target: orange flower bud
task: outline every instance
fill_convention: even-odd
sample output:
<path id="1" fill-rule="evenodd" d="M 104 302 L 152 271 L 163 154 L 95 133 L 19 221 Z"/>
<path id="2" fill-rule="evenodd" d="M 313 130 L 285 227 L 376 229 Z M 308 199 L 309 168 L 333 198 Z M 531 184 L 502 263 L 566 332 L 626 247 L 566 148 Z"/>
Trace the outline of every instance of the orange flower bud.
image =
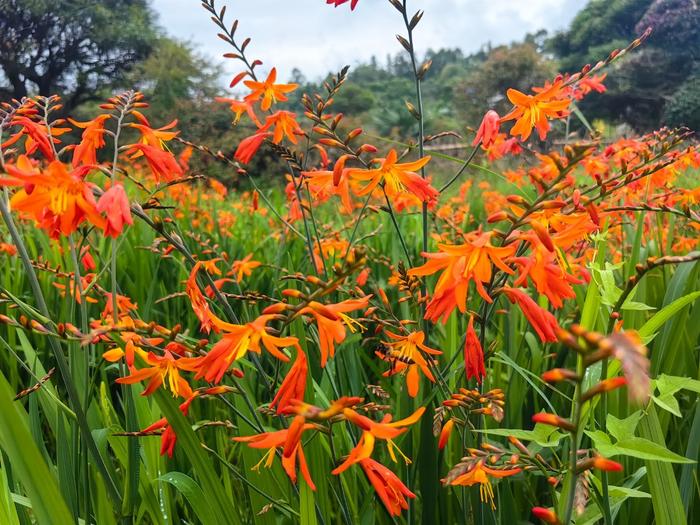
<path id="1" fill-rule="evenodd" d="M 593 467 L 599 470 L 606 471 L 619 472 L 623 470 L 623 466 L 619 463 L 601 456 L 598 456 L 593 459 Z"/>
<path id="2" fill-rule="evenodd" d="M 443 426 L 440 434 L 438 443 L 438 447 L 441 451 L 445 447 L 448 441 L 454 426 L 454 419 L 449 419 Z"/>
<path id="3" fill-rule="evenodd" d="M 540 423 L 558 427 L 568 431 L 574 431 L 576 428 L 571 422 L 554 414 L 544 413 L 539 413 L 532 416 L 532 421 L 535 423 Z"/>
<path id="4" fill-rule="evenodd" d="M 553 510 L 541 507 L 534 507 L 531 513 L 545 523 L 552 525 L 556 525 L 560 524 L 560 522 Z"/>
<path id="5" fill-rule="evenodd" d="M 540 376 L 545 382 L 552 383 L 560 382 L 566 380 L 577 381 L 579 378 L 577 374 L 571 370 L 567 369 L 560 368 L 556 368 L 545 372 Z"/>

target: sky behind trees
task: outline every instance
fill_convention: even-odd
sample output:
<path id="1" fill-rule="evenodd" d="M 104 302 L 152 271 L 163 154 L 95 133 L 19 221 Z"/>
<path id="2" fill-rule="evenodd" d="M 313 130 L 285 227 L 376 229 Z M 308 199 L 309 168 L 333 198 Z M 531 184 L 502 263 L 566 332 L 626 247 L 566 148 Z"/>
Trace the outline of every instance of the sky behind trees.
<path id="1" fill-rule="evenodd" d="M 373 55 L 383 62 L 387 54 L 395 54 L 401 49 L 394 35 L 404 29 L 399 15 L 386 0 L 361 0 L 353 13 L 347 5 L 336 8 L 325 6 L 323 0 L 218 0 L 217 7 L 227 5 L 227 20 L 240 19 L 239 32 L 242 38 L 250 36 L 253 40 L 249 48 L 250 55 L 264 61 L 264 70 L 275 65 L 283 78 L 288 78 L 293 68 L 298 67 L 307 78 L 314 80 L 345 65 L 369 60 Z M 526 33 L 545 28 L 551 32 L 566 28 L 577 12 L 586 5 L 586 0 L 414 0 L 408 5 L 425 10 L 425 15 L 417 31 L 417 47 L 422 53 L 429 48 L 459 47 L 466 53 L 476 51 L 488 41 L 495 45 L 522 39 Z M 214 60 L 221 60 L 221 54 L 229 50 L 224 42 L 216 37 L 216 29 L 198 0 L 153 0 L 153 6 L 159 17 L 159 22 L 171 36 L 193 42 L 204 55 Z"/>

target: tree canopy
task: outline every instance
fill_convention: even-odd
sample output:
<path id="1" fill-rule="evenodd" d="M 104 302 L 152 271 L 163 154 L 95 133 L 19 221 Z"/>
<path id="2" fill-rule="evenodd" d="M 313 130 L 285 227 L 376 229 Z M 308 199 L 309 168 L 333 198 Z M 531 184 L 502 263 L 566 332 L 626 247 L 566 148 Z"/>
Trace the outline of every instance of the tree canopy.
<path id="1" fill-rule="evenodd" d="M 48 95 L 59 92 L 64 94 L 64 104 L 70 108 L 95 97 L 98 88 L 118 82 L 128 70 L 150 53 L 156 37 L 153 14 L 145 0 L 0 0 L 0 95 L 4 98 L 20 98 L 29 94 Z"/>

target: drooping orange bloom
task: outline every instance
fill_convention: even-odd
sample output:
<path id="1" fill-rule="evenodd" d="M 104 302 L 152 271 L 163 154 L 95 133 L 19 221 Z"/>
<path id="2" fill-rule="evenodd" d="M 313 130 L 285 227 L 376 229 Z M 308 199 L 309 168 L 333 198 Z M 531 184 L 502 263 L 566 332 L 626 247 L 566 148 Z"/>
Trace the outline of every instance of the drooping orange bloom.
<path id="1" fill-rule="evenodd" d="M 269 110 L 273 103 L 288 101 L 286 93 L 290 93 L 296 89 L 298 85 L 293 83 L 285 84 L 275 84 L 277 75 L 276 68 L 272 68 L 266 80 L 262 82 L 251 80 L 244 81 L 244 83 L 252 92 L 244 98 L 246 102 L 254 102 L 262 99 L 261 104 L 261 110 L 265 111 Z"/>
<path id="2" fill-rule="evenodd" d="M 474 329 L 473 324 L 474 317 L 470 316 L 465 339 L 464 356 L 466 380 L 475 378 L 480 385 L 486 374 L 484 359 L 484 355 L 481 343 Z"/>
<path id="3" fill-rule="evenodd" d="M 594 91 L 598 93 L 604 93 L 607 89 L 603 83 L 608 73 L 604 73 L 600 75 L 593 75 L 582 78 L 575 86 L 574 94 L 575 100 L 581 100 L 588 94 Z"/>
<path id="4" fill-rule="evenodd" d="M 262 315 L 249 324 L 241 325 L 226 323 L 214 317 L 213 320 L 218 328 L 224 333 L 221 340 L 215 344 L 205 356 L 193 359 L 187 368 L 197 372 L 196 379 L 202 378 L 210 382 L 219 383 L 233 362 L 246 356 L 248 352 L 262 353 L 262 346 L 271 354 L 278 359 L 285 362 L 290 360 L 281 350 L 286 347 L 298 345 L 298 339 L 294 337 L 279 337 L 271 335 L 267 332 L 267 323 L 275 319 L 275 315 Z"/>
<path id="5" fill-rule="evenodd" d="M 564 86 L 562 80 L 558 80 L 549 87 L 541 90 L 533 95 L 527 95 L 512 88 L 507 91 L 507 97 L 514 106 L 514 109 L 502 118 L 501 122 L 512 120 L 517 120 L 509 133 L 514 136 L 520 135 L 522 141 L 526 141 L 530 136 L 533 128 L 537 129 L 540 139 L 544 140 L 550 128 L 549 119 L 559 118 L 566 115 L 566 111 L 572 100 L 566 98 L 562 99 Z"/>
<path id="6" fill-rule="evenodd" d="M 361 196 L 372 192 L 380 183 L 384 184 L 388 195 L 392 197 L 408 191 L 424 202 L 435 201 L 440 193 L 416 172 L 422 168 L 431 160 L 430 155 L 416 161 L 405 163 L 397 163 L 398 155 L 393 148 L 384 159 L 375 159 L 374 163 L 380 163 L 380 167 L 375 169 L 362 169 L 354 168 L 349 171 L 350 179 L 368 183 L 357 191 L 357 195 Z"/>
<path id="7" fill-rule="evenodd" d="M 560 525 L 561 523 L 559 519 L 554 511 L 550 509 L 542 507 L 532 507 L 532 515 L 539 519 L 545 523 L 551 525 Z"/>
<path id="8" fill-rule="evenodd" d="M 474 232 L 467 235 L 468 243 L 460 245 L 439 244 L 439 253 L 422 253 L 428 260 L 424 265 L 410 270 L 408 274 L 419 276 L 431 275 L 442 270 L 424 317 L 435 322 L 441 318 L 446 323 L 449 316 L 456 307 L 462 313 L 466 312 L 466 303 L 469 283 L 473 281 L 480 296 L 488 302 L 492 302 L 484 287 L 484 283 L 488 283 L 492 276 L 492 265 L 508 274 L 512 274 L 513 270 L 503 261 L 514 255 L 516 248 L 513 244 L 502 247 L 496 247 L 490 244 L 491 232 Z"/>
<path id="9" fill-rule="evenodd" d="M 130 126 L 137 129 L 141 134 L 141 143 L 163 150 L 167 150 L 165 143 L 174 139 L 179 133 L 179 131 L 171 131 L 177 124 L 177 120 L 172 121 L 166 125 L 159 128 L 152 128 L 148 120 L 139 111 L 134 111 L 133 113 L 141 123 L 131 123 Z"/>
<path id="10" fill-rule="evenodd" d="M 508 287 L 503 287 L 503 292 L 507 296 L 511 303 L 517 303 L 523 313 L 535 330 L 542 342 L 557 342 L 557 333 L 560 329 L 555 317 L 548 311 L 539 306 L 530 296 L 521 290 Z"/>
<path id="11" fill-rule="evenodd" d="M 71 128 L 62 128 L 55 126 L 51 126 L 50 133 L 45 125 L 36 122 L 25 116 L 17 116 L 11 121 L 11 125 L 21 126 L 21 130 L 11 136 L 1 147 L 4 149 L 18 141 L 22 136 L 26 135 L 26 140 L 24 146 L 26 155 L 32 155 L 38 148 L 45 158 L 51 161 L 55 160 L 55 155 L 53 145 L 61 142 L 56 137 L 71 131 Z"/>
<path id="12" fill-rule="evenodd" d="M 186 380 L 180 376 L 179 370 L 182 365 L 179 362 L 170 352 L 166 350 L 163 356 L 158 356 L 151 352 L 147 353 L 147 362 L 152 366 L 133 371 L 129 376 L 117 378 L 116 382 L 122 384 L 133 384 L 148 379 L 149 383 L 142 393 L 143 396 L 147 396 L 153 393 L 156 389 L 164 384 L 167 378 L 170 391 L 176 396 L 180 396 L 188 398 L 192 395 L 192 391 Z"/>
<path id="13" fill-rule="evenodd" d="M 170 182 L 183 176 L 183 172 L 182 168 L 170 151 L 163 150 L 158 147 L 147 144 L 134 144 L 129 147 L 128 152 L 132 154 L 131 159 L 144 155 L 147 163 L 158 183 L 161 179 Z"/>
<path id="14" fill-rule="evenodd" d="M 213 329 L 218 333 L 219 330 L 214 321 L 215 317 L 204 295 L 201 291 L 197 283 L 197 276 L 200 269 L 204 265 L 204 261 L 199 261 L 193 266 L 186 284 L 186 293 L 189 297 L 192 308 L 195 314 L 200 321 L 201 330 L 208 333 Z"/>
<path id="15" fill-rule="evenodd" d="M 453 430 L 455 421 L 454 419 L 450 418 L 443 426 L 440 433 L 438 443 L 438 449 L 441 450 L 446 446 L 450 436 Z"/>
<path id="16" fill-rule="evenodd" d="M 257 261 L 251 260 L 253 255 L 254 254 L 250 253 L 241 260 L 237 260 L 233 262 L 232 269 L 232 273 L 236 275 L 236 282 L 240 284 L 244 276 L 248 277 L 252 275 L 252 270 L 260 266 L 262 263 Z"/>
<path id="17" fill-rule="evenodd" d="M 161 429 L 165 429 L 161 436 L 161 447 L 160 454 L 163 455 L 167 453 L 168 457 L 172 458 L 177 439 L 177 437 L 172 427 L 168 422 L 166 418 L 162 418 L 143 430 L 144 433 L 154 432 Z M 184 416 L 188 415 L 190 405 L 195 398 L 200 394 L 196 391 L 182 403 L 178 406 Z"/>
<path id="18" fill-rule="evenodd" d="M 133 225 L 133 220 L 131 214 L 130 205 L 122 184 L 117 183 L 102 194 L 97 203 L 97 210 L 102 213 L 106 213 L 107 217 L 105 228 L 105 236 L 118 237 L 124 228 L 124 224 Z"/>
<path id="19" fill-rule="evenodd" d="M 239 162 L 245 164 L 249 163 L 250 161 L 255 155 L 266 138 L 273 134 L 270 132 L 258 132 L 242 140 L 239 144 L 233 157 Z"/>
<path id="20" fill-rule="evenodd" d="M 97 164 L 96 151 L 105 146 L 104 134 L 105 132 L 104 123 L 112 116 L 108 114 L 103 114 L 90 121 L 84 122 L 79 122 L 69 118 L 69 122 L 79 128 L 84 129 L 82 134 L 81 141 L 74 149 L 72 163 L 75 168 L 80 164 L 93 165 Z"/>
<path id="21" fill-rule="evenodd" d="M 341 343 L 346 338 L 346 327 L 354 332 L 357 326 L 362 328 L 361 324 L 351 318 L 346 313 L 367 307 L 370 297 L 369 295 L 359 299 L 350 299 L 334 304 L 323 304 L 313 301 L 299 311 L 299 315 L 306 315 L 314 318 L 317 324 L 321 357 L 321 366 L 325 367 L 329 357 L 333 357 L 335 353 L 335 344 Z"/>
<path id="22" fill-rule="evenodd" d="M 13 244 L 5 243 L 0 242 L 0 253 L 5 253 L 10 256 L 13 256 L 17 254 L 17 249 Z"/>
<path id="23" fill-rule="evenodd" d="M 497 112 L 489 109 L 483 118 L 472 145 L 476 146 L 481 143 L 484 148 L 489 148 L 494 142 L 499 133 L 500 117 Z"/>
<path id="24" fill-rule="evenodd" d="M 297 477 L 296 464 L 299 460 L 299 468 L 306 482 L 312 490 L 317 490 L 310 475 L 301 443 L 301 438 L 304 431 L 312 429 L 313 425 L 306 422 L 304 416 L 296 416 L 289 428 L 273 432 L 267 432 L 251 436 L 233 437 L 234 441 L 246 443 L 250 448 L 269 449 L 258 464 L 254 465 L 253 470 L 258 470 L 263 462 L 265 467 L 271 467 L 277 448 L 282 448 L 282 466 L 292 482 L 296 483 Z"/>
<path id="25" fill-rule="evenodd" d="M 294 113 L 287 111 L 278 111 L 267 117 L 265 123 L 260 129 L 260 131 L 267 131 L 273 127 L 272 138 L 272 142 L 276 144 L 280 143 L 284 137 L 294 144 L 298 142 L 297 136 L 305 135 L 303 131 L 296 120 Z"/>
<path id="26" fill-rule="evenodd" d="M 534 283 L 538 292 L 546 296 L 554 308 L 562 308 L 563 300 L 575 298 L 576 295 L 571 284 L 581 284 L 583 281 L 563 271 L 558 261 L 557 255 L 536 242 L 530 242 L 533 246 L 532 253 L 528 256 L 513 258 L 513 262 L 519 267 L 519 276 L 514 282 L 514 286 L 523 286 L 527 284 L 528 277 Z"/>
<path id="27" fill-rule="evenodd" d="M 411 462 L 394 443 L 393 439 L 407 431 L 407 427 L 416 423 L 421 417 L 425 411 L 425 407 L 421 407 L 409 417 L 393 422 L 391 414 L 386 414 L 381 422 L 377 422 L 349 408 L 343 409 L 343 414 L 347 420 L 362 429 L 363 433 L 355 448 L 353 448 L 345 461 L 331 472 L 335 474 L 340 474 L 354 464 L 371 457 L 376 439 L 386 440 L 389 454 L 393 461 L 397 461 L 395 452 L 398 451 L 407 463 Z"/>
<path id="28" fill-rule="evenodd" d="M 245 112 L 251 120 L 256 126 L 260 126 L 260 123 L 253 109 L 253 104 L 249 101 L 240 101 L 240 100 L 222 97 L 215 97 L 215 101 L 223 103 L 229 104 L 231 111 L 235 114 L 234 125 L 239 123 L 241 117 Z"/>
<path id="29" fill-rule="evenodd" d="M 14 194 L 10 202 L 14 210 L 29 213 L 38 223 L 40 227 L 48 231 L 49 235 L 54 238 L 74 232 L 82 222 L 88 221 L 101 230 L 105 227 L 105 219 L 99 214 L 92 190 L 93 185 L 85 181 L 85 177 L 91 170 L 92 166 L 81 166 L 69 171 L 66 165 L 58 161 L 53 161 L 41 172 L 32 170 L 30 161 L 22 155 L 15 165 L 7 164 L 6 169 L 11 178 L 0 179 L 0 186 L 5 185 L 10 186 L 25 185 L 23 189 Z"/>
<path id="30" fill-rule="evenodd" d="M 419 370 L 423 373 L 428 380 L 434 383 L 435 379 L 430 369 L 429 363 L 423 355 L 423 353 L 431 355 L 442 355 L 441 351 L 430 348 L 424 344 L 425 336 L 423 331 L 413 332 L 406 336 L 399 335 L 386 330 L 386 334 L 396 341 L 383 343 L 389 348 L 382 358 L 392 363 L 392 368 L 383 374 L 389 376 L 399 373 L 405 372 L 408 392 L 411 397 L 418 395 L 420 383 Z"/>
<path id="31" fill-rule="evenodd" d="M 303 401 L 305 392 L 308 369 L 308 364 L 306 356 L 303 350 L 297 347 L 297 355 L 293 365 L 285 377 L 270 405 L 271 410 L 277 406 L 277 414 L 284 413 L 291 405 L 293 401 Z"/>
<path id="32" fill-rule="evenodd" d="M 390 516 L 399 516 L 402 510 L 408 510 L 408 502 L 406 498 L 414 498 L 416 497 L 390 469 L 370 458 L 366 458 L 359 462 L 371 484 L 372 484 L 380 499 L 385 506 Z"/>
<path id="33" fill-rule="evenodd" d="M 137 310 L 138 306 L 127 296 L 117 294 L 117 318 L 119 319 L 129 316 L 132 312 Z M 111 320 L 113 317 L 113 306 L 112 293 L 108 292 L 105 292 L 105 306 L 101 314 L 101 318 L 104 320 Z"/>
<path id="34" fill-rule="evenodd" d="M 484 464 L 484 460 L 479 460 L 466 472 L 458 476 L 453 480 L 449 482 L 449 485 L 458 486 L 471 486 L 479 483 L 481 501 L 485 503 L 489 503 L 492 509 L 495 509 L 494 496 L 493 489 L 490 481 L 489 476 L 496 478 L 503 478 L 515 475 L 522 471 L 520 468 L 502 469 L 497 469 L 491 468 Z"/>
<path id="35" fill-rule="evenodd" d="M 127 365 L 130 371 L 134 372 L 136 369 L 134 368 L 135 356 L 138 355 L 145 361 L 147 361 L 149 353 L 145 351 L 140 347 L 135 345 L 133 340 L 128 339 L 123 350 L 120 348 L 115 348 L 104 352 L 102 356 L 106 361 L 114 363 L 124 358 Z"/>
<path id="36" fill-rule="evenodd" d="M 343 206 L 343 211 L 349 213 L 353 211 L 353 204 L 350 192 L 349 175 L 350 168 L 342 168 L 336 178 L 336 171 L 321 170 L 313 171 L 303 171 L 302 175 L 308 183 L 309 191 L 314 202 L 324 202 L 333 195 L 338 196 Z"/>

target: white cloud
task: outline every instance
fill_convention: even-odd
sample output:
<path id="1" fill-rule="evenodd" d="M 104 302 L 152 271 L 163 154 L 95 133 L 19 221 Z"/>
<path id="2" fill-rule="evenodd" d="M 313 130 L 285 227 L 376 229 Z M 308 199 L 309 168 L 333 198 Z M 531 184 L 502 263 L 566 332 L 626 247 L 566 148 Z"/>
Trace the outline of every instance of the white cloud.
<path id="1" fill-rule="evenodd" d="M 217 7 L 228 4 L 227 21 L 240 18 L 239 31 L 241 38 L 251 36 L 250 55 L 262 59 L 267 68 L 277 65 L 281 78 L 288 77 L 293 67 L 298 67 L 307 77 L 317 78 L 344 65 L 368 60 L 373 54 L 382 62 L 387 54 L 394 54 L 401 49 L 394 35 L 404 31 L 402 19 L 387 0 L 361 0 L 353 13 L 346 4 L 336 8 L 325 5 L 325 0 L 218 0 Z M 476 51 L 485 43 L 501 44 L 521 39 L 526 33 L 545 28 L 551 31 L 565 28 L 577 11 L 588 2 L 582 0 L 409 0 L 410 10 L 423 9 L 426 14 L 416 30 L 416 46 L 422 53 L 429 48 L 459 47 L 466 52 Z M 216 29 L 198 0 L 153 0 L 153 5 L 160 18 L 160 24 L 174 37 L 191 40 L 208 56 L 216 60 L 228 50 L 226 44 L 216 37 Z"/>

